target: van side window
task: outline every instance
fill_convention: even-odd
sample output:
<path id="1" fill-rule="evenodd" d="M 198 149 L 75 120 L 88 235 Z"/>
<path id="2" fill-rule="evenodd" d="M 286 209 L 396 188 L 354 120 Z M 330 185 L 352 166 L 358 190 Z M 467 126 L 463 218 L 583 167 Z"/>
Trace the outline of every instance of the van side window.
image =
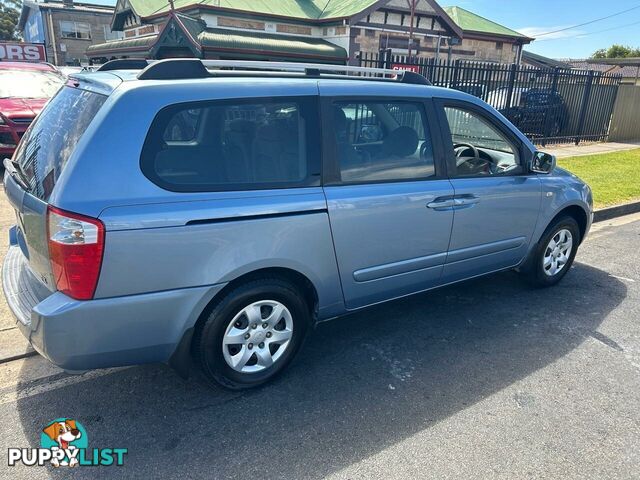
<path id="1" fill-rule="evenodd" d="M 179 191 L 200 191 L 233 190 L 306 186 L 318 181 L 317 175 L 312 175 L 310 164 L 316 164 L 319 147 L 311 148 L 307 141 L 307 133 L 317 133 L 317 117 L 314 113 L 315 103 L 301 99 L 294 101 L 252 101 L 192 103 L 173 106 L 163 109 L 156 117 L 145 142 L 142 154 L 142 167 L 145 175 L 163 188 Z"/>
<path id="2" fill-rule="evenodd" d="M 518 148 L 487 120 L 480 115 L 473 111 L 454 107 L 444 107 L 445 113 L 447 119 L 455 156 L 455 169 L 450 176 L 454 177 L 505 175 L 521 174 L 523 170 L 519 163 Z"/>
<path id="3" fill-rule="evenodd" d="M 426 121 L 424 109 L 420 103 L 404 102 L 367 101 L 363 102 L 334 102 L 333 107 L 333 122 L 341 181 L 346 183 L 355 182 L 398 181 L 417 179 L 423 179 L 435 176 L 434 159 L 430 136 L 426 129 Z"/>

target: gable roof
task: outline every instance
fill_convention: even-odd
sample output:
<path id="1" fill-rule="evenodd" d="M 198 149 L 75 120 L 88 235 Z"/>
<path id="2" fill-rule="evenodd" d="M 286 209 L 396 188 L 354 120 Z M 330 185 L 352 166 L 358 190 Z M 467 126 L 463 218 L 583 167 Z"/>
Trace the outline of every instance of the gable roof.
<path id="1" fill-rule="evenodd" d="M 377 3 L 380 0 L 201 0 L 174 0 L 175 9 L 181 9 L 191 6 L 199 6 L 212 7 L 222 10 L 229 10 L 247 12 L 272 16 L 293 18 L 305 20 L 324 20 L 344 18 L 350 17 L 365 10 Z M 136 14 L 141 17 L 147 17 L 158 14 L 165 13 L 170 10 L 168 0 L 130 0 L 129 3 Z"/>
<path id="2" fill-rule="evenodd" d="M 461 29 L 465 32 L 471 32 L 492 35 L 504 36 L 534 40 L 516 31 L 494 22 L 458 6 L 452 6 L 450 7 L 444 7 L 444 10 Z"/>

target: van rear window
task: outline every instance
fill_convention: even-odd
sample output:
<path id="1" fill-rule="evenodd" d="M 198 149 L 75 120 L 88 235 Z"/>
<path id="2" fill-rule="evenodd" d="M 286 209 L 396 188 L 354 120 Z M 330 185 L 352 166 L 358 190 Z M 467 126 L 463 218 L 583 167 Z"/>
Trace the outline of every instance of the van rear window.
<path id="1" fill-rule="evenodd" d="M 30 184 L 30 193 L 45 201 L 49 199 L 55 185 L 77 143 L 106 99 L 106 96 L 70 87 L 64 87 L 50 101 L 32 124 L 23 137 L 14 158 L 20 165 Z"/>
<path id="2" fill-rule="evenodd" d="M 293 188 L 319 184 L 319 153 L 318 116 L 314 98 L 298 97 L 294 98 L 250 99 L 214 101 L 172 105 L 160 111 L 152 124 L 142 152 L 141 164 L 144 174 L 157 185 L 168 190 L 184 192 L 201 191 L 248 190 L 275 188 Z"/>

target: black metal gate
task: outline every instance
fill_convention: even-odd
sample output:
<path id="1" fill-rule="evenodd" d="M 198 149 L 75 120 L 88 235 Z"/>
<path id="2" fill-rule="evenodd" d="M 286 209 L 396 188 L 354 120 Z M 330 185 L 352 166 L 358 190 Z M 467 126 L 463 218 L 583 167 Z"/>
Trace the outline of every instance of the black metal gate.
<path id="1" fill-rule="evenodd" d="M 444 59 L 413 57 L 394 55 L 387 51 L 372 54 L 360 53 L 360 65 L 364 67 L 397 68 L 407 67 L 422 74 L 436 86 L 456 89 L 479 97 L 502 113 L 536 144 L 567 143 L 586 141 L 604 141 L 608 139 L 610 123 L 621 76 L 592 71 L 561 69 L 546 69 L 510 64 L 500 64 L 471 61 L 457 61 L 449 63 Z"/>

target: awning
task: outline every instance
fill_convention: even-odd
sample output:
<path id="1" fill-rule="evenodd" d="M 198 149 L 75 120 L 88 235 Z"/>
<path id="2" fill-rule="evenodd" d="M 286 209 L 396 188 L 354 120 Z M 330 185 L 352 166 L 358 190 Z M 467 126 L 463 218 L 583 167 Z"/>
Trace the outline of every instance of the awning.
<path id="1" fill-rule="evenodd" d="M 123 54 L 133 54 L 138 53 L 145 54 L 149 52 L 151 46 L 156 42 L 158 35 L 151 35 L 149 36 L 112 41 L 104 43 L 92 45 L 87 48 L 86 55 L 91 58 Z"/>
<path id="2" fill-rule="evenodd" d="M 232 56 L 258 58 L 272 57 L 304 60 L 325 61 L 335 63 L 345 63 L 348 57 L 346 50 L 323 39 L 273 34 L 262 32 L 235 31 L 222 29 L 207 28 L 199 34 L 197 38 L 205 51 L 213 52 L 225 56 Z"/>
<path id="3" fill-rule="evenodd" d="M 195 57 L 214 58 L 222 57 L 237 59 L 282 60 L 328 63 L 346 63 L 348 55 L 345 49 L 322 39 L 288 35 L 230 30 L 217 28 L 206 28 L 197 21 L 190 21 L 176 14 L 177 19 L 172 19 L 159 34 L 137 38 L 125 39 L 89 46 L 85 55 L 91 58 L 117 56 L 122 55 L 154 59 L 162 48 L 187 47 L 191 49 L 191 55 Z"/>

